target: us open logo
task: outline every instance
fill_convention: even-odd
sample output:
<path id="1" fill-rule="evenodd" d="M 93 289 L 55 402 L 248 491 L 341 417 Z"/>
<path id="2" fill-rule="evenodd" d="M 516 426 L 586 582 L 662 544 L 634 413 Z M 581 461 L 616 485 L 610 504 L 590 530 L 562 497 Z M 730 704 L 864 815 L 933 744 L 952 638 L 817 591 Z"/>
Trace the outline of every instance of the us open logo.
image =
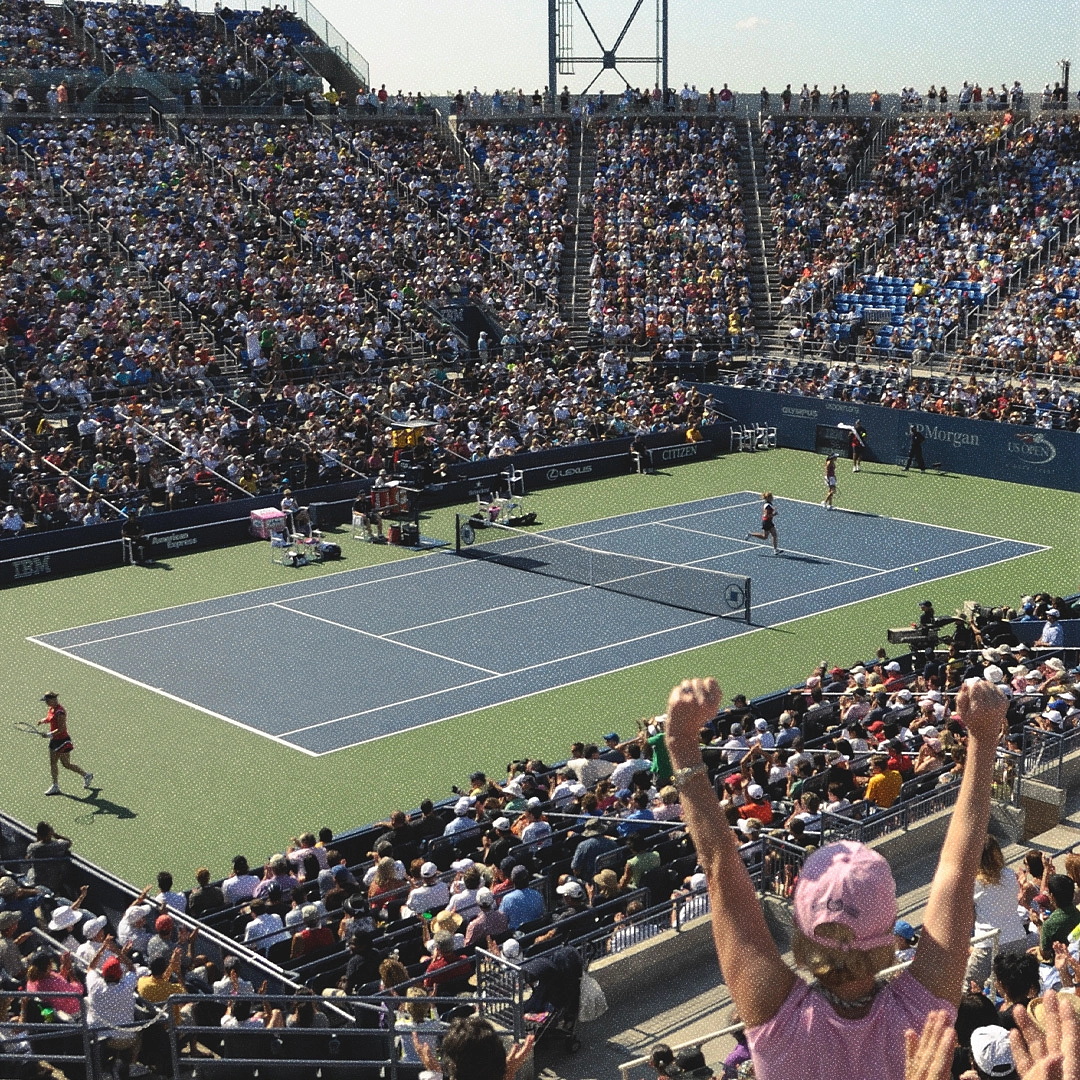
<path id="1" fill-rule="evenodd" d="M 1029 436 L 1022 436 L 1016 440 L 1010 440 L 1007 444 L 1007 451 L 1021 459 L 1025 464 L 1038 465 L 1047 465 L 1056 458 L 1056 447 L 1042 433 Z"/>

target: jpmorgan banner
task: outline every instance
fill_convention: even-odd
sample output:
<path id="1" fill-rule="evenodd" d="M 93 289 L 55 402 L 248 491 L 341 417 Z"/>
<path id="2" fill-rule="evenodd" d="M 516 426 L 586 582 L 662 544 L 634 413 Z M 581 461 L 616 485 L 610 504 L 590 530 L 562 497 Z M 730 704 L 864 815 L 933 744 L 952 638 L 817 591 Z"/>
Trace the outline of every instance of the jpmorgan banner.
<path id="1" fill-rule="evenodd" d="M 812 451 L 845 450 L 848 444 L 848 433 L 837 425 L 861 421 L 867 432 L 866 461 L 902 466 L 907 460 L 912 426 L 922 434 L 925 464 L 956 473 L 1080 492 L 1080 434 L 1062 430 L 1042 430 L 1029 427 L 828 399 L 809 398 L 729 386 L 698 384 L 703 393 L 710 392 L 738 422 L 775 426 L 779 446 Z"/>

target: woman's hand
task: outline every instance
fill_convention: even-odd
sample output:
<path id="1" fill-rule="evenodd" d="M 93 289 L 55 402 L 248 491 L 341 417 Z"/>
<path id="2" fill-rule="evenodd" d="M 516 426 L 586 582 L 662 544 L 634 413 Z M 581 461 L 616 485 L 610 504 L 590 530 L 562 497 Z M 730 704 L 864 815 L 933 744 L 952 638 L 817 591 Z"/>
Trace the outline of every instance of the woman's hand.
<path id="1" fill-rule="evenodd" d="M 716 715 L 722 698 L 720 687 L 713 678 L 701 679 L 685 680 L 673 689 L 669 696 L 665 737 L 669 752 L 677 768 L 686 767 L 700 761 L 700 729 Z"/>
<path id="2" fill-rule="evenodd" d="M 929 1013 L 921 1035 L 910 1029 L 905 1032 L 905 1080 L 949 1080 L 952 1074 L 953 1052 L 957 1044 L 956 1034 L 948 1013 L 944 1009 Z"/>
<path id="3" fill-rule="evenodd" d="M 1042 997 L 1045 1030 L 1040 1030 L 1023 1006 L 1014 1007 L 1013 1013 L 1017 1027 L 1009 1033 L 1010 1042 L 1017 1071 L 1024 1080 L 1080 1080 L 1080 1026 L 1074 1006 L 1052 990 Z"/>

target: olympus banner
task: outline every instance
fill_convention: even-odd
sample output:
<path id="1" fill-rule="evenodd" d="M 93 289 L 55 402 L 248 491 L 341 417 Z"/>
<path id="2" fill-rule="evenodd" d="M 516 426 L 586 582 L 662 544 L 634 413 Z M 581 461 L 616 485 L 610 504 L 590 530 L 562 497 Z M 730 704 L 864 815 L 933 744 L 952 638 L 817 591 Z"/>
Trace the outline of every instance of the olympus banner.
<path id="1" fill-rule="evenodd" d="M 727 411 L 741 422 L 776 426 L 778 445 L 793 449 L 848 452 L 848 433 L 837 425 L 861 421 L 867 432 L 866 460 L 891 465 L 905 465 L 913 426 L 923 437 L 922 448 L 925 465 L 956 473 L 1080 492 L 1080 434 L 1063 430 L 1042 430 L 1029 427 L 827 399 L 806 398 L 730 386 L 698 384 L 702 393 L 712 393 Z"/>

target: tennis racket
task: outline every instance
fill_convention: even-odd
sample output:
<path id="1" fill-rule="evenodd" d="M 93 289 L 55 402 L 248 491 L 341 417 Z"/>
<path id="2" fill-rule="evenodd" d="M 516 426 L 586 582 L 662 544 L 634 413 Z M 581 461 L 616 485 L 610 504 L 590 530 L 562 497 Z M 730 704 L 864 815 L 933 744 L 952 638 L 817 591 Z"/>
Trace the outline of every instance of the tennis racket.
<path id="1" fill-rule="evenodd" d="M 35 725 L 25 721 L 17 721 L 13 723 L 16 730 L 32 734 L 44 738 L 49 738 L 49 732 L 42 730 Z"/>

